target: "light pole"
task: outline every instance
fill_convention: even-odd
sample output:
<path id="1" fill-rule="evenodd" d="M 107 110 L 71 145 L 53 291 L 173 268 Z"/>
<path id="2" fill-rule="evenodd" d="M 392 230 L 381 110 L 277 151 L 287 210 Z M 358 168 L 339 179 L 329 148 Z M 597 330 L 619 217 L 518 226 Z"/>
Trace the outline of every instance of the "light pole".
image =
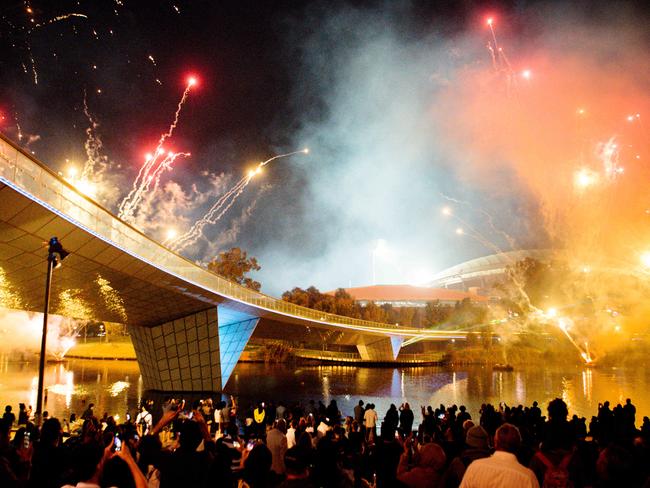
<path id="1" fill-rule="evenodd" d="M 43 395 L 44 389 L 44 374 L 46 353 L 47 323 L 48 319 L 50 292 L 52 273 L 53 269 L 61 265 L 56 255 L 62 262 L 69 253 L 64 250 L 57 237 L 52 237 L 49 242 L 48 253 L 48 264 L 46 280 L 42 338 L 41 345 L 39 365 L 39 376 L 37 397 L 36 412 L 37 425 L 40 427 L 42 420 Z"/>

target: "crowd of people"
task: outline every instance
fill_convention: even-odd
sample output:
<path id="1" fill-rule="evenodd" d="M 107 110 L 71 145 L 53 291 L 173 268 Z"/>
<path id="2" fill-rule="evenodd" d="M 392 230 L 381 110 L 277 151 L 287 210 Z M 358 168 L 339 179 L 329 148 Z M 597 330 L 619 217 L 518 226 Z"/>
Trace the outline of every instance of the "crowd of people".
<path id="1" fill-rule="evenodd" d="M 336 401 L 299 403 L 260 403 L 242 408 L 231 396 L 230 401 L 197 400 L 190 404 L 182 399 L 167 398 L 160 406 L 144 401 L 136 415 L 127 415 L 121 424 L 106 414 L 98 418 L 93 404 L 89 404 L 78 419 L 75 415 L 63 421 L 43 415 L 40 428 L 35 424 L 29 408 L 21 403 L 17 417 L 8 405 L 0 423 L 0 487 L 83 488 L 110 487 L 162 488 L 173 487 L 406 487 L 577 487 L 650 486 L 650 419 L 645 416 L 637 429 L 636 409 L 630 400 L 611 408 L 607 401 L 590 420 L 570 415 L 563 399 L 551 400 L 544 413 L 536 401 L 530 407 L 483 404 L 474 418 L 463 405 L 411 408 L 409 404 L 392 405 L 381 419 L 372 403 L 359 402 L 347 416 L 340 411 Z"/>

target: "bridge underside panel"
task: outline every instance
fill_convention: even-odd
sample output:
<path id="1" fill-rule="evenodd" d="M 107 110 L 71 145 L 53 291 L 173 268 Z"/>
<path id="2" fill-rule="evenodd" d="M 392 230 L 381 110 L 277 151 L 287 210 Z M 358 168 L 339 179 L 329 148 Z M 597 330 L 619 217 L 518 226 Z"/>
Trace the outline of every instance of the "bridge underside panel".
<path id="1" fill-rule="evenodd" d="M 357 344 L 357 348 L 362 360 L 365 361 L 370 361 L 387 362 L 394 361 L 398 355 L 401 344 L 401 338 L 395 338 L 391 337 L 379 338 L 373 337 L 367 339 L 361 343 Z"/>
<path id="2" fill-rule="evenodd" d="M 223 385 L 220 364 L 221 355 L 219 345 L 218 315 L 216 307 L 152 327 L 129 326 L 129 330 L 132 338 L 141 372 L 145 389 L 165 391 L 220 391 Z"/>

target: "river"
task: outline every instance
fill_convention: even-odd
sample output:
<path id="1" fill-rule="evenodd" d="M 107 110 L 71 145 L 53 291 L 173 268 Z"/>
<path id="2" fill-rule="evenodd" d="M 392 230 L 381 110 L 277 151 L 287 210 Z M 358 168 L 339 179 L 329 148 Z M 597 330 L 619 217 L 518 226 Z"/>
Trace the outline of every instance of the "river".
<path id="1" fill-rule="evenodd" d="M 314 366 L 267 365 L 256 363 L 239 363 L 234 371 L 225 391 L 239 399 L 240 404 L 266 400 L 303 401 L 322 399 L 326 403 L 335 398 L 343 414 L 350 414 L 359 399 L 376 404 L 381 418 L 391 403 L 398 405 L 407 400 L 415 410 L 422 405 L 464 404 L 475 418 L 481 405 L 486 402 L 529 405 L 536 399 L 543 408 L 552 398 L 561 397 L 568 403 L 570 413 L 589 418 L 597 412 L 598 403 L 608 400 L 614 405 L 630 397 L 637 408 L 637 424 L 646 415 L 650 415 L 650 372 L 647 368 L 631 369 L 614 368 L 592 369 L 563 365 L 521 368 L 511 372 L 500 372 L 480 367 L 456 367 L 374 368 L 328 365 Z M 140 400 L 149 396 L 143 389 L 136 361 L 99 361 L 74 359 L 60 363 L 48 363 L 46 371 L 47 403 L 45 408 L 51 415 L 68 417 L 71 412 L 81 413 L 90 401 L 96 405 L 96 413 L 123 416 L 129 410 L 133 413 Z M 17 410 L 19 402 L 35 405 L 38 365 L 36 361 L 16 362 L 0 356 L 0 405 L 10 404 Z"/>

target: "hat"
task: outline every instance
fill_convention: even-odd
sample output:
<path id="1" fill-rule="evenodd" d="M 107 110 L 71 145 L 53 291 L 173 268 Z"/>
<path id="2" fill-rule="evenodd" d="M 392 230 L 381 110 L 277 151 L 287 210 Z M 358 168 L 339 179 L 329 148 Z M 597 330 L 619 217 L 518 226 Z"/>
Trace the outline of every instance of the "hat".
<path id="1" fill-rule="evenodd" d="M 471 447 L 477 448 L 488 449 L 488 434 L 482 426 L 474 426 L 467 431 L 466 438 L 466 444 Z"/>

